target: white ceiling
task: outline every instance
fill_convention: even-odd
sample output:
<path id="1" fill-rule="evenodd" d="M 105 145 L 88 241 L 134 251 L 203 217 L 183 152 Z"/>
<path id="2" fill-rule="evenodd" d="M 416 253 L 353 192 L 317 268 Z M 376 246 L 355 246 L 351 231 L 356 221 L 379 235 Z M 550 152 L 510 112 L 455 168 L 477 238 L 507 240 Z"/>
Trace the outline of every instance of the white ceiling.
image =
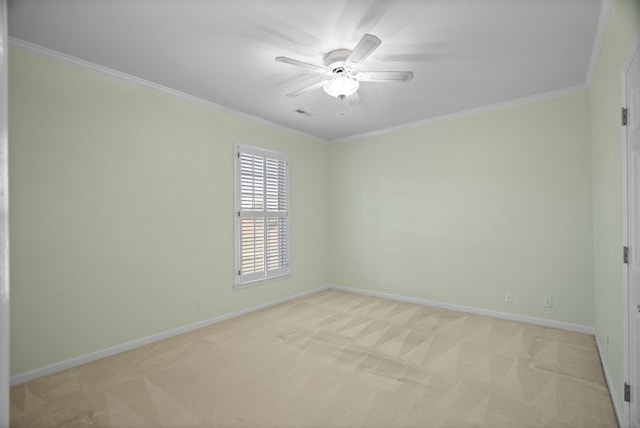
<path id="1" fill-rule="evenodd" d="M 592 56 L 598 55 L 600 0 L 210 0 L 9 0 L 9 36 L 180 91 L 192 96 L 328 140 L 338 140 L 506 102 L 586 87 Z M 320 89 L 292 98 L 285 95 L 325 77 L 273 60 L 281 55 L 321 65 L 323 54 L 337 48 L 352 49 L 365 32 L 380 37 L 382 45 L 365 60 L 360 70 L 413 70 L 415 77 L 410 83 L 360 83 L 360 104 L 345 104 L 343 117 L 340 113 L 340 102 Z M 295 113 L 299 108 L 308 114 Z"/>

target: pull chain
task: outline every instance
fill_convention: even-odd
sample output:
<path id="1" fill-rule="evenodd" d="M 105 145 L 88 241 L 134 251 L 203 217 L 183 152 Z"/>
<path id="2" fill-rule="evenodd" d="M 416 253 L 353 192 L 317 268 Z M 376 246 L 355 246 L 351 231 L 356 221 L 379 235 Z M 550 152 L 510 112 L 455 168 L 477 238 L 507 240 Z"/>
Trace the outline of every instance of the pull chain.
<path id="1" fill-rule="evenodd" d="M 345 95 L 341 95 L 339 96 L 341 107 L 341 116 L 344 116 L 344 103 Z"/>

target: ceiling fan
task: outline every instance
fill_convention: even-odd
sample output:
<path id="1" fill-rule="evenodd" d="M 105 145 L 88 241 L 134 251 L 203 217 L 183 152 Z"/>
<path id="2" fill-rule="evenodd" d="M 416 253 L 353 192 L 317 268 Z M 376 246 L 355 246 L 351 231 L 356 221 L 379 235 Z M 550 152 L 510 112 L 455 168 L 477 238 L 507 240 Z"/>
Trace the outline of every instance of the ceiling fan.
<path id="1" fill-rule="evenodd" d="M 324 65 L 317 65 L 278 55 L 274 60 L 304 68 L 316 73 L 327 75 L 327 79 L 308 86 L 287 94 L 291 98 L 306 92 L 322 87 L 327 94 L 342 99 L 349 96 L 351 100 L 357 102 L 357 91 L 361 82 L 409 82 L 413 77 L 413 71 L 370 71 L 358 70 L 359 64 L 367 58 L 382 42 L 379 38 L 370 34 L 365 34 L 358 43 L 353 50 L 345 49 L 339 49 L 333 50 L 324 55 Z"/>

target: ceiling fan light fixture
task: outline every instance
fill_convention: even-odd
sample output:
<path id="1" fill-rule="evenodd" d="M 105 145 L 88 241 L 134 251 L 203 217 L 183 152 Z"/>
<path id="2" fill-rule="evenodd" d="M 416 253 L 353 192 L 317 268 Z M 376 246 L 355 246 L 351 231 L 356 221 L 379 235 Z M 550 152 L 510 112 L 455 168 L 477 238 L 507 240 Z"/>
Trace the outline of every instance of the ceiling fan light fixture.
<path id="1" fill-rule="evenodd" d="M 323 88 L 325 92 L 329 95 L 337 98 L 342 96 L 347 97 L 351 95 L 357 91 L 359 87 L 359 81 L 351 77 L 343 75 L 338 75 L 326 83 Z"/>

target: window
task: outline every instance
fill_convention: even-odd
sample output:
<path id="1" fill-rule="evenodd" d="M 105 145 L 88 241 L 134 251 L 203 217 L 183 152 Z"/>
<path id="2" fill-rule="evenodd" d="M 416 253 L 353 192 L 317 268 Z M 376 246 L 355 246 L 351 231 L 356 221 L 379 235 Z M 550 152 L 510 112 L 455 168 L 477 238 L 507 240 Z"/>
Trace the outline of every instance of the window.
<path id="1" fill-rule="evenodd" d="M 287 155 L 250 146 L 236 145 L 235 151 L 236 167 L 236 247 L 235 286 L 239 287 L 262 281 L 289 275 L 288 161 Z"/>

